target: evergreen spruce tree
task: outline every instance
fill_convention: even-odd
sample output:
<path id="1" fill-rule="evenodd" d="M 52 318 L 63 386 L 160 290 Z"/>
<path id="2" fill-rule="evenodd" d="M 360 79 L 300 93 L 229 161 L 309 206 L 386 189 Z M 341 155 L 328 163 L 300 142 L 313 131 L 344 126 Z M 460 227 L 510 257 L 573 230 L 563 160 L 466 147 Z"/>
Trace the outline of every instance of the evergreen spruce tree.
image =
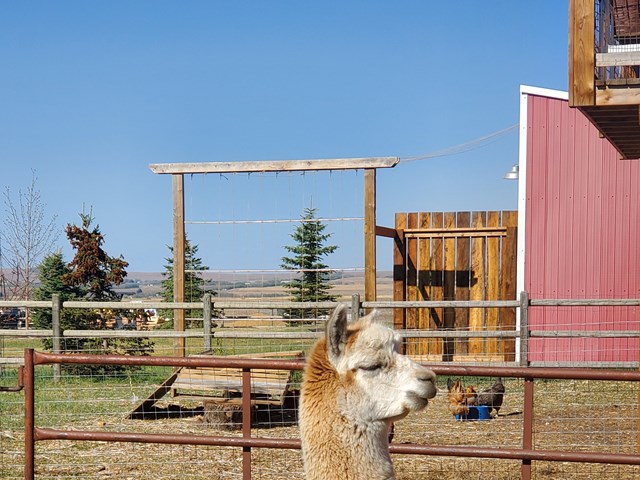
<path id="1" fill-rule="evenodd" d="M 119 285 L 125 280 L 128 263 L 121 257 L 110 257 L 103 248 L 104 238 L 98 225 L 92 227 L 93 218 L 90 214 L 80 213 L 82 222 L 80 226 L 68 224 L 66 228 L 66 234 L 75 252 L 73 260 L 67 265 L 67 269 L 59 277 L 63 285 L 78 293 L 83 299 L 95 301 L 119 301 L 120 297 L 114 290 L 114 285 Z M 89 338 L 65 338 L 63 349 L 69 351 L 78 351 L 91 354 L 117 354 L 148 355 L 153 352 L 153 343 L 147 338 L 115 338 L 111 339 Z M 107 329 L 107 319 L 116 316 L 114 311 L 78 309 L 74 311 L 66 311 L 64 323 L 60 329 Z M 124 373 L 136 368 L 117 365 L 66 365 L 65 369 L 81 375 L 117 374 Z M 118 314 L 133 320 L 138 312 L 130 310 L 118 310 Z"/>
<path id="2" fill-rule="evenodd" d="M 299 225 L 290 236 L 297 244 L 283 247 L 292 255 L 283 257 L 281 267 L 288 270 L 296 270 L 300 272 L 298 276 L 286 284 L 285 288 L 289 290 L 294 302 L 306 302 L 335 301 L 336 297 L 330 293 L 332 287 L 329 283 L 331 272 L 323 261 L 324 257 L 334 252 L 338 247 L 334 245 L 324 245 L 332 234 L 324 233 L 326 226 L 316 218 L 317 208 L 305 208 Z M 328 313 L 327 309 L 319 309 L 305 308 L 283 313 L 285 318 L 317 318 Z"/>
<path id="3" fill-rule="evenodd" d="M 56 252 L 47 255 L 39 266 L 39 286 L 33 290 L 33 298 L 36 300 L 50 300 L 53 294 L 58 294 L 62 302 L 70 300 L 76 300 L 82 298 L 82 292 L 78 288 L 65 284 L 62 277 L 70 272 L 69 267 L 65 261 L 61 252 Z M 34 309 L 31 316 L 32 324 L 36 329 L 48 329 L 52 328 L 52 314 L 51 309 Z M 61 311 L 61 329 L 73 328 L 80 323 L 78 316 L 78 311 L 72 311 L 68 308 Z M 50 349 L 52 343 L 50 339 L 45 339 L 44 344 L 45 348 Z"/>
<path id="4" fill-rule="evenodd" d="M 211 293 L 214 297 L 217 293 L 206 288 L 206 281 L 199 272 L 207 271 L 209 268 L 198 255 L 198 245 L 194 245 L 187 239 L 185 239 L 185 276 L 184 280 L 185 290 L 185 302 L 200 302 L 205 293 Z M 170 257 L 166 258 L 165 270 L 162 274 L 164 278 L 161 283 L 161 295 L 164 301 L 169 302 L 173 302 L 173 283 L 174 279 L 173 260 L 173 255 Z M 162 328 L 173 328 L 173 310 L 163 309 L 158 312 L 163 318 L 171 320 L 162 324 Z M 203 314 L 202 310 L 185 310 L 185 317 L 190 318 L 202 318 Z M 202 326 L 198 320 L 193 320 L 188 323 L 188 327 L 195 327 Z M 212 317 L 217 318 L 222 314 L 219 310 L 212 310 Z M 173 247 L 169 246 L 170 253 L 173 253 Z"/>
<path id="5" fill-rule="evenodd" d="M 129 264 L 121 257 L 110 257 L 102 247 L 104 243 L 104 237 L 98 225 L 91 228 L 93 220 L 91 214 L 81 213 L 82 226 L 67 224 L 66 231 L 67 237 L 76 253 L 69 265 L 70 271 L 62 277 L 66 284 L 82 289 L 87 300 L 104 301 L 121 300 L 115 291 L 112 286 L 121 284 L 126 276 L 126 268 Z"/>

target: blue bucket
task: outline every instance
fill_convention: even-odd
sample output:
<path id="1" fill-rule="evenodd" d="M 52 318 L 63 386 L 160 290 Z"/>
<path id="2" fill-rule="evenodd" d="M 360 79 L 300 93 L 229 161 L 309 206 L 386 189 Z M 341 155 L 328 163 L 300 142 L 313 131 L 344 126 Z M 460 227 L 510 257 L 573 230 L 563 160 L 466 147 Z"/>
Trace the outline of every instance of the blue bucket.
<path id="1" fill-rule="evenodd" d="M 491 419 L 489 406 L 470 406 L 468 414 L 464 415 L 460 414 L 455 415 L 456 420 L 462 421 L 466 421 L 487 420 Z"/>

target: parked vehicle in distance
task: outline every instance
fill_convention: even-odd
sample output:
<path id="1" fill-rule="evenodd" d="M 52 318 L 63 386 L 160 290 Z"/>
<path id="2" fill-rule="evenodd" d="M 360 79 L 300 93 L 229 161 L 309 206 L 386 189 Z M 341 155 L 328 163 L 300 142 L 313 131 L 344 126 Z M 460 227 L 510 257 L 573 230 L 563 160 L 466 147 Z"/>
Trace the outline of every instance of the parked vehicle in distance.
<path id="1" fill-rule="evenodd" d="M 25 311 L 16 307 L 9 308 L 0 310 L 0 329 L 16 329 L 24 327 L 26 313 Z"/>

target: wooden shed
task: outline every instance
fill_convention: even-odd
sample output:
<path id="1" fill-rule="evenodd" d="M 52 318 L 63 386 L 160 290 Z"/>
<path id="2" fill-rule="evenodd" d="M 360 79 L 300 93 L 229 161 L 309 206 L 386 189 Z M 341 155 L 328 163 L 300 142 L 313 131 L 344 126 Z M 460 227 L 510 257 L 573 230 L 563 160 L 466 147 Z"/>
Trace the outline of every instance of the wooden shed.
<path id="1" fill-rule="evenodd" d="M 624 160 L 608 139 L 604 138 L 581 110 L 569 108 L 568 93 L 522 86 L 520 105 L 519 203 L 517 291 L 529 291 L 530 299 L 613 299 L 640 298 L 640 160 Z M 639 340 L 635 338 L 533 338 L 529 344 L 529 361 L 534 365 L 539 362 L 560 365 L 597 365 L 603 362 L 618 362 L 621 366 L 638 361 Z M 532 307 L 529 312 L 529 326 L 531 330 L 640 330 L 640 309 L 636 307 L 594 307 Z"/>

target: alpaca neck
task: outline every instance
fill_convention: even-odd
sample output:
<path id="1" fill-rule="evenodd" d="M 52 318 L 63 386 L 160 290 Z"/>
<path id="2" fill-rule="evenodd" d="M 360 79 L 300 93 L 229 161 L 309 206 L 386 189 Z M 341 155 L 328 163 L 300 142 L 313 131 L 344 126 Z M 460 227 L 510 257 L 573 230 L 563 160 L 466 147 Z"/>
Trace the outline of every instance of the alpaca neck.
<path id="1" fill-rule="evenodd" d="M 370 422 L 360 421 L 348 412 L 341 411 L 340 399 L 344 397 L 344 387 L 337 373 L 332 368 L 322 349 L 315 349 L 310 355 L 301 402 L 300 421 L 306 480 L 390 480 L 395 478 L 392 464 L 388 449 L 388 422 L 382 420 Z"/>
<path id="2" fill-rule="evenodd" d="M 383 422 L 378 422 L 366 425 L 358 425 L 348 421 L 343 417 L 337 420 L 329 421 L 327 417 L 322 424 L 316 424 L 317 430 L 303 432 L 307 439 L 304 451 L 306 476 L 306 480 L 390 480 L 395 479 L 393 467 L 388 448 L 388 426 Z"/>

